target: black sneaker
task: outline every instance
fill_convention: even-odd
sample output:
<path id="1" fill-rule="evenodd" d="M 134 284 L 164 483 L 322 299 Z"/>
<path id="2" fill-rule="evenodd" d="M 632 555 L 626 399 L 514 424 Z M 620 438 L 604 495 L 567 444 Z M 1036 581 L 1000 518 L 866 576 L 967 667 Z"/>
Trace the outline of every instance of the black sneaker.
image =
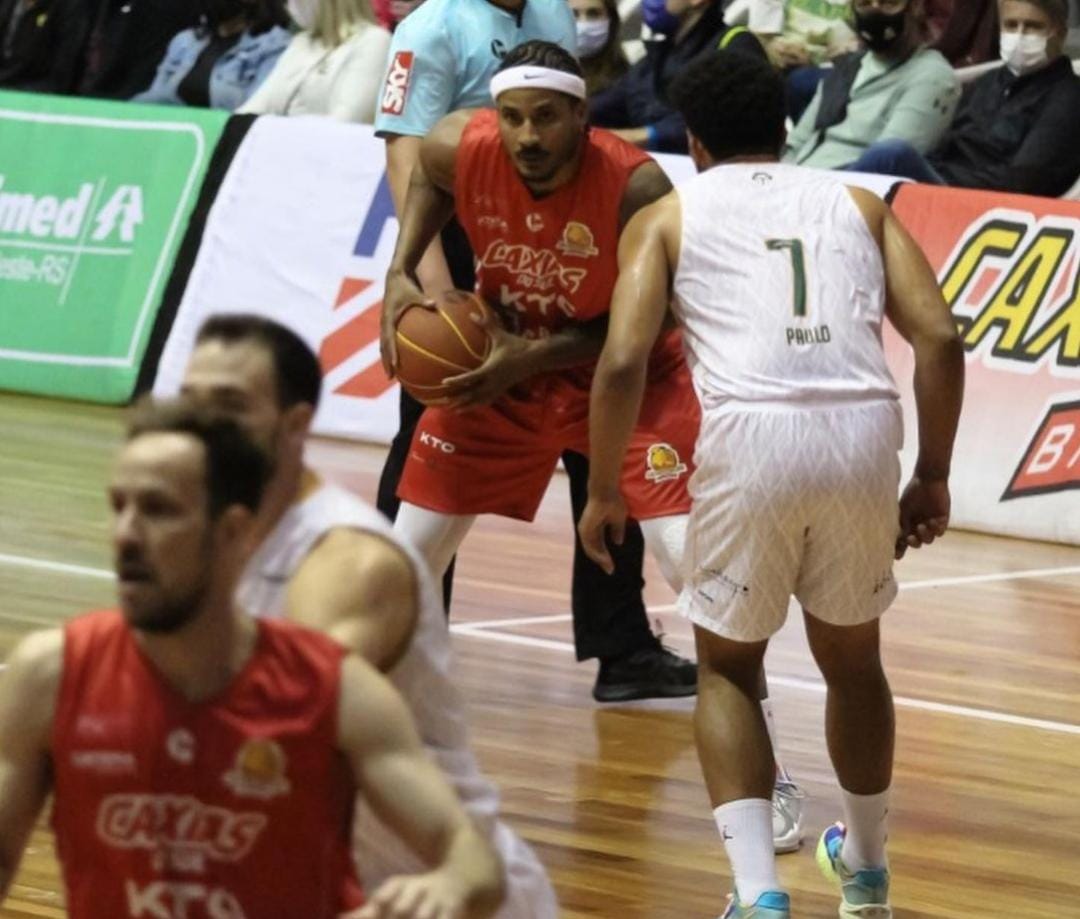
<path id="1" fill-rule="evenodd" d="M 594 700 L 601 702 L 616 702 L 652 698 L 684 697 L 696 694 L 697 684 L 697 668 L 695 663 L 658 644 L 654 647 L 642 649 L 620 658 L 601 661 L 593 692 Z"/>

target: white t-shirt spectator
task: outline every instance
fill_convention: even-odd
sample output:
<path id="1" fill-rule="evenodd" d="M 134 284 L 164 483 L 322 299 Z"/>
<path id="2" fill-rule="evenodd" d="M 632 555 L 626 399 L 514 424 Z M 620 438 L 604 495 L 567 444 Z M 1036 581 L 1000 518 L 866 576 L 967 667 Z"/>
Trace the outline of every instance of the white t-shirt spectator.
<path id="1" fill-rule="evenodd" d="M 353 27 L 352 34 L 334 49 L 312 38 L 308 32 L 300 32 L 293 39 L 270 75 L 239 112 L 252 114 L 303 115 L 324 115 L 343 121 L 369 124 L 373 122 L 390 44 L 390 32 L 379 26 L 358 21 Z"/>

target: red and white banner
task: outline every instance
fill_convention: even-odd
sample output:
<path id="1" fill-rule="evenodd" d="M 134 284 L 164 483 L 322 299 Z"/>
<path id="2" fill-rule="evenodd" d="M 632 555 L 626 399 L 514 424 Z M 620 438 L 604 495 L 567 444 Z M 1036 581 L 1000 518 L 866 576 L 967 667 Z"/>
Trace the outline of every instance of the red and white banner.
<path id="1" fill-rule="evenodd" d="M 984 531 L 1065 542 L 1080 542 L 1080 408 L 1080 203 L 1048 199 L 908 185 L 899 190 L 893 208 L 929 256 L 959 326 L 968 356 L 965 404 L 953 462 L 954 525 Z M 908 432 L 905 456 L 910 467 L 917 449 L 917 432 L 910 382 L 914 365 L 910 350 L 893 332 L 886 341 L 891 365 L 904 393 Z"/>

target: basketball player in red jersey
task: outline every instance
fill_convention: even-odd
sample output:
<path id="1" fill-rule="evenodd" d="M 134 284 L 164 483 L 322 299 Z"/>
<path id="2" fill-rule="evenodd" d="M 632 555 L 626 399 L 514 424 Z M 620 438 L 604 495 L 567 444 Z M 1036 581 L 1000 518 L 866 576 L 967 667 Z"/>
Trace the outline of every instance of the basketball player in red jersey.
<path id="1" fill-rule="evenodd" d="M 494 513 L 531 521 L 562 450 L 588 451 L 588 388 L 606 331 L 607 316 L 617 274 L 617 245 L 623 227 L 638 210 L 666 195 L 672 186 L 659 166 L 646 154 L 607 131 L 588 128 L 583 82 L 577 62 L 558 46 L 534 40 L 509 51 L 491 85 L 496 111 L 461 111 L 444 118 L 424 140 L 402 216 L 401 230 L 387 280 L 381 345 L 389 371 L 396 365 L 395 324 L 405 307 L 428 301 L 415 282 L 415 269 L 428 245 L 455 210 L 477 257 L 477 290 L 499 313 L 505 327 L 491 326 L 493 348 L 483 367 L 449 381 L 455 389 L 451 406 L 428 407 L 419 421 L 399 489 L 402 504 L 394 527 L 424 554 L 437 577 L 443 573 L 478 513 Z M 662 335 L 650 358 L 648 390 L 622 474 L 622 492 L 670 586 L 681 591 L 681 558 L 689 500 L 687 485 L 700 412 L 676 332 Z M 801 793 L 778 763 L 774 811 L 774 842 L 778 853 L 796 850 L 801 840 Z M 774 749 L 779 749 L 763 678 L 763 707 Z"/>
<path id="2" fill-rule="evenodd" d="M 61 630 L 32 634 L 13 652 L 0 687 L 0 894 L 7 891 L 37 814 L 51 790 L 57 849 L 72 919 L 112 919 L 141 916 L 211 919 L 348 916 L 352 919 L 489 916 L 502 896 L 499 865 L 420 746 L 401 699 L 375 671 L 321 634 L 246 616 L 231 601 L 261 491 L 267 459 L 233 424 L 178 405 L 148 407 L 136 418 L 115 465 L 109 492 L 120 609 L 75 618 Z M 350 857 L 349 826 L 356 788 L 437 867 L 426 873 L 389 879 L 365 904 Z"/>

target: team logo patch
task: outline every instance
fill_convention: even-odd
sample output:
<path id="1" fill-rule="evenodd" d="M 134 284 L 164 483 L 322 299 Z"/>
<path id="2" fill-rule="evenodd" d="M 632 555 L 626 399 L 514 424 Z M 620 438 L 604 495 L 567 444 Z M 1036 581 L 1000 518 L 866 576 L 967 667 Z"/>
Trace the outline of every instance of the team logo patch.
<path id="1" fill-rule="evenodd" d="M 287 793 L 292 789 L 286 775 L 286 758 L 283 750 L 275 741 L 263 738 L 254 738 L 246 741 L 238 752 L 233 768 L 223 776 L 223 780 L 237 796 L 250 797 L 265 800 Z"/>
<path id="2" fill-rule="evenodd" d="M 647 451 L 646 462 L 647 470 L 645 474 L 646 479 L 655 482 L 661 482 L 676 479 L 687 472 L 687 465 L 682 462 L 677 451 L 671 445 L 664 443 L 651 445 Z"/>
<path id="3" fill-rule="evenodd" d="M 413 51 L 399 51 L 394 55 L 387 74 L 381 106 L 382 114 L 400 115 L 404 112 L 414 58 Z"/>
<path id="4" fill-rule="evenodd" d="M 595 246 L 593 233 L 587 225 L 576 221 L 570 221 L 565 226 L 562 238 L 557 245 L 558 250 L 565 254 L 580 257 L 591 257 L 597 255 L 599 251 Z"/>

